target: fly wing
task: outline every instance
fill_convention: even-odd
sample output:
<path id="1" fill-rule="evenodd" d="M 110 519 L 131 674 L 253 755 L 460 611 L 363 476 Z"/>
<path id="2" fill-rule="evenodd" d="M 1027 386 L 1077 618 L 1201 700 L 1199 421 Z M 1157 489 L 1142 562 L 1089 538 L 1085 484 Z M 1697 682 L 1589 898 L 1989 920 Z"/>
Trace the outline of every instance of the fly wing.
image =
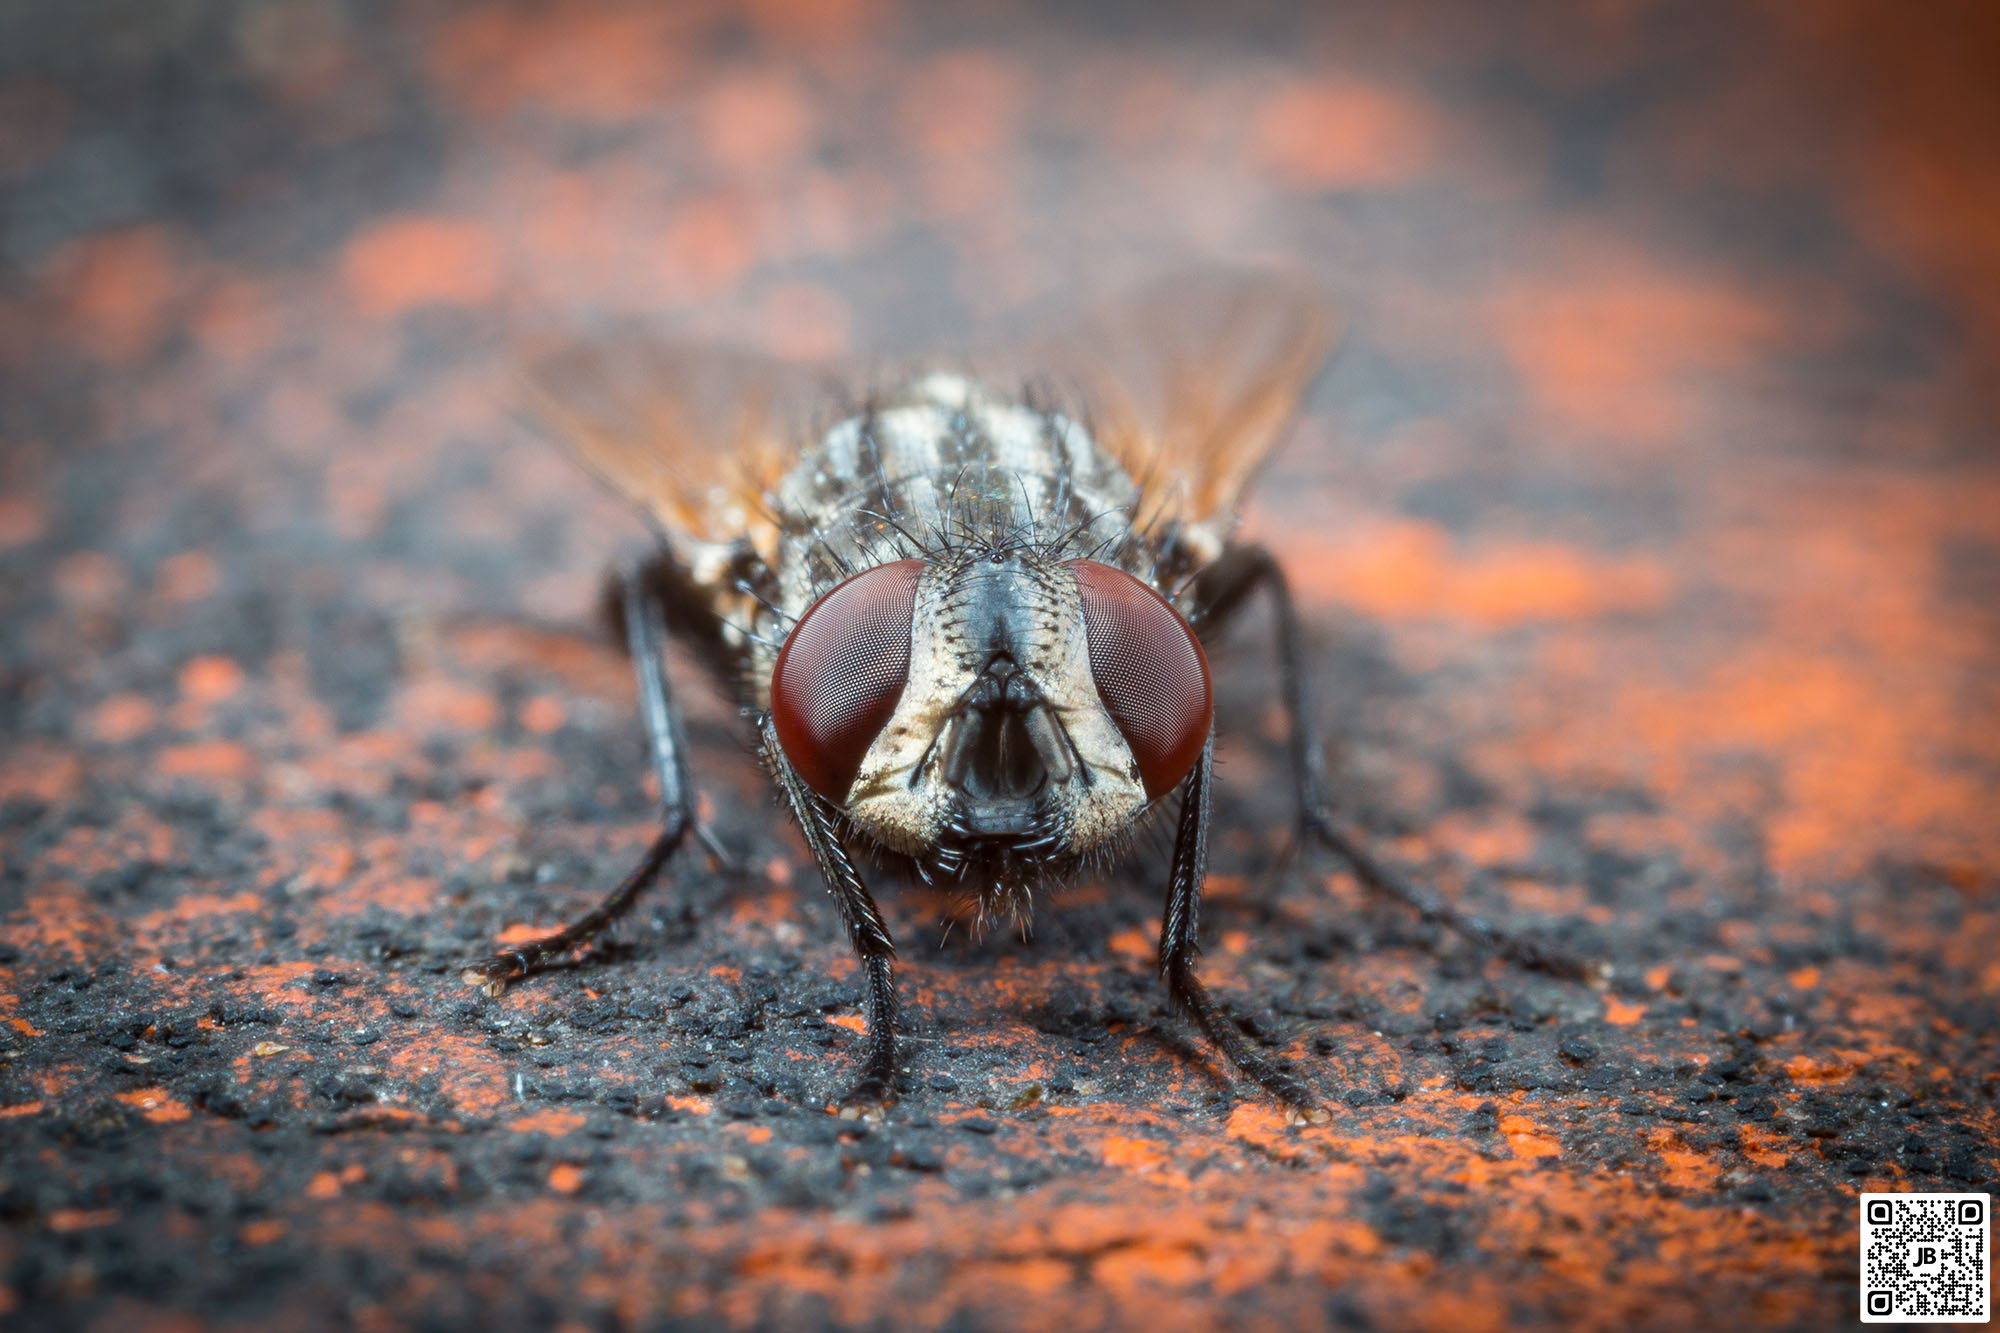
<path id="1" fill-rule="evenodd" d="M 1226 535 L 1245 489 L 1275 447 L 1332 349 L 1336 325 L 1330 301 L 1312 283 L 1281 275 L 1203 272 L 1160 282 L 1091 318 L 1044 349 L 1044 366 L 1074 380 L 1098 443 L 1118 457 L 1149 497 L 1148 508 L 1166 512 L 1177 522 Z"/>
<path id="2" fill-rule="evenodd" d="M 598 477 L 644 512 L 684 564 L 698 570 L 724 549 L 746 540 L 766 562 L 772 558 L 778 533 L 764 500 L 795 462 L 816 406 L 828 399 L 829 376 L 815 368 L 737 352 L 661 343 L 635 331 L 549 347 L 529 354 L 522 377 L 526 409 Z"/>

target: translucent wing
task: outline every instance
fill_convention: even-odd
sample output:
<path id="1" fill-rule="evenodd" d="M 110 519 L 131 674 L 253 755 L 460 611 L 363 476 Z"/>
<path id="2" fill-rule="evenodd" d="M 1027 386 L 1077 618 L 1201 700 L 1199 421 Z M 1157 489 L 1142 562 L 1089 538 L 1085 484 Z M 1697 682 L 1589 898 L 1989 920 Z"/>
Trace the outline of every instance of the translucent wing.
<path id="1" fill-rule="evenodd" d="M 1065 336 L 1047 341 L 1036 356 L 1044 370 L 1070 382 L 1085 404 L 1094 435 L 1143 484 L 1153 504 L 1172 511 L 1178 521 L 1227 531 L 1244 490 L 1282 436 L 1332 348 L 1336 325 L 1331 304 L 1317 287 L 1294 276 L 1203 271 L 1159 282 L 1087 319 Z"/>
<path id="2" fill-rule="evenodd" d="M 660 343 L 641 330 L 627 329 L 533 352 L 525 358 L 523 394 L 529 413 L 563 442 L 585 466 L 646 514 L 686 564 L 696 569 L 721 549 L 745 539 L 768 561 L 774 552 L 777 532 L 763 500 L 794 462 L 813 425 L 813 412 L 834 397 L 826 371 L 737 352 Z"/>

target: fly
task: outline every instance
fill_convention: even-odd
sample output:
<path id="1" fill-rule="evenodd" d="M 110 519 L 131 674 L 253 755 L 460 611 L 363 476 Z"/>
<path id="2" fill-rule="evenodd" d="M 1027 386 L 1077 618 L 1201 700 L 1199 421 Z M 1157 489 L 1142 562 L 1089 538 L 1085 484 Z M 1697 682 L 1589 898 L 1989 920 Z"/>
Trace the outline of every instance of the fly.
<path id="1" fill-rule="evenodd" d="M 740 697 L 767 766 L 839 908 L 865 977 L 866 1052 L 858 1080 L 836 1106 L 845 1115 L 875 1114 L 894 1097 L 898 1023 L 892 942 L 856 855 L 967 895 L 975 915 L 1025 918 L 1036 896 L 1120 858 L 1149 821 L 1175 821 L 1158 963 L 1170 997 L 1235 1067 L 1301 1116 L 1325 1116 L 1305 1081 L 1248 1044 L 1196 975 L 1197 931 L 1212 807 L 1214 690 L 1205 646 L 1255 593 L 1271 602 L 1302 835 L 1343 858 L 1362 882 L 1520 961 L 1576 973 L 1574 962 L 1461 914 L 1377 862 L 1336 823 L 1309 700 L 1301 627 L 1277 559 L 1233 533 L 1242 492 L 1284 431 L 1328 353 L 1333 325 L 1324 304 L 1294 283 L 1201 276 L 1160 289 L 1046 354 L 1069 394 L 956 371 L 917 372 L 800 430 L 795 423 L 823 386 L 805 372 L 743 357 L 642 352 L 630 341 L 569 349 L 542 360 L 530 374 L 539 408 L 584 463 L 652 520 L 659 548 L 615 584 L 662 796 L 663 826 L 639 865 L 598 907 L 562 931 L 492 956 L 465 974 L 490 994 L 585 944 L 634 904 L 697 826 L 687 748 L 664 666 L 669 634 L 690 644 Z"/>

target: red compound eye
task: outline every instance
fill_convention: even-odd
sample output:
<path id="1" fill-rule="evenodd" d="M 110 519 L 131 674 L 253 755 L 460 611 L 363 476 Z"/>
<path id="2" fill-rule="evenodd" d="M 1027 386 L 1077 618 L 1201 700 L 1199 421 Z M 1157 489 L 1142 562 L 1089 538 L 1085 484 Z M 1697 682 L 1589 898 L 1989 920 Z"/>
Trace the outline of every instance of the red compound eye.
<path id="1" fill-rule="evenodd" d="M 1103 702 L 1134 755 L 1149 800 L 1172 790 L 1190 771 L 1206 744 L 1212 716 L 1212 687 L 1207 661 L 1189 625 L 1160 594 L 1123 571 L 1094 561 L 1075 560 L 1068 563 L 1078 582 L 1094 679 Z"/>
<path id="2" fill-rule="evenodd" d="M 923 561 L 905 560 L 878 566 L 843 581 L 814 603 L 791 631 L 776 663 L 771 686 L 772 717 L 781 749 L 802 780 L 816 792 L 836 802 L 843 802 L 870 745 L 892 714 L 905 685 L 911 648 L 913 605 Z"/>

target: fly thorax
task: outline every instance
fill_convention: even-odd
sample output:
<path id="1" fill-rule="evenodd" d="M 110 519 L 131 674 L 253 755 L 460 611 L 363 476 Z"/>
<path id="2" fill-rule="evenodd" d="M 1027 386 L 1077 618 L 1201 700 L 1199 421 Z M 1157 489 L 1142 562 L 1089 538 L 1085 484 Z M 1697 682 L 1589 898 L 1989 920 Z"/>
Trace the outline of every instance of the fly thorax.
<path id="1" fill-rule="evenodd" d="M 1097 692 L 1076 576 L 1069 567 L 1028 550 L 1004 548 L 954 556 L 927 566 L 917 584 L 907 682 L 895 709 L 864 757 L 845 804 L 850 818 L 881 843 L 949 874 L 983 866 L 1061 862 L 1093 852 L 1128 829 L 1148 801 L 1135 758 Z"/>

